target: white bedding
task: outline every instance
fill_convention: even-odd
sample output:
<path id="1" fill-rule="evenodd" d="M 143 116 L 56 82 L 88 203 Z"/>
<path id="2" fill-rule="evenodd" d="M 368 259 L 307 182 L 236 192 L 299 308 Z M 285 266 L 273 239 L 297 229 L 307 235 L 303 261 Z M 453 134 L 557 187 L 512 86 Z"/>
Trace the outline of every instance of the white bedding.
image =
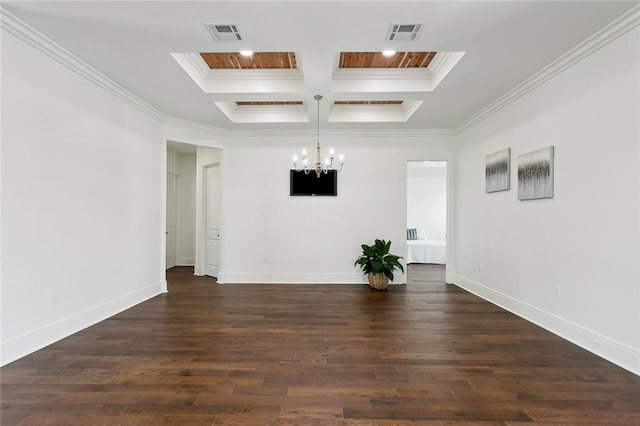
<path id="1" fill-rule="evenodd" d="M 406 260 L 407 264 L 412 263 L 421 263 L 444 264 L 446 263 L 445 247 L 446 246 L 444 241 L 425 240 L 407 240 L 407 258 Z"/>

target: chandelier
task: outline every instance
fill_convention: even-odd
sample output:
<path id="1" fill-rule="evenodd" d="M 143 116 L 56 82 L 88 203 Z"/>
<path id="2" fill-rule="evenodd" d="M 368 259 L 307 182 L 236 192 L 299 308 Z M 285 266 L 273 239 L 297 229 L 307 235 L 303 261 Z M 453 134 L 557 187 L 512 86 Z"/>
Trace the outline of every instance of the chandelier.
<path id="1" fill-rule="evenodd" d="M 318 178 L 324 173 L 327 174 L 329 170 L 334 170 L 341 171 L 344 163 L 344 155 L 339 155 L 340 169 L 333 168 L 333 162 L 335 158 L 335 154 L 333 149 L 330 149 L 329 156 L 322 161 L 320 144 L 319 139 L 320 126 L 319 121 L 319 104 L 323 96 L 319 95 L 315 95 L 314 98 L 317 102 L 317 119 L 316 150 L 316 161 L 314 165 L 310 165 L 306 156 L 306 150 L 302 150 L 300 159 L 301 161 L 301 167 L 299 167 L 298 160 L 299 160 L 297 155 L 293 155 L 293 166 L 296 171 L 303 171 L 307 174 L 314 170 Z"/>

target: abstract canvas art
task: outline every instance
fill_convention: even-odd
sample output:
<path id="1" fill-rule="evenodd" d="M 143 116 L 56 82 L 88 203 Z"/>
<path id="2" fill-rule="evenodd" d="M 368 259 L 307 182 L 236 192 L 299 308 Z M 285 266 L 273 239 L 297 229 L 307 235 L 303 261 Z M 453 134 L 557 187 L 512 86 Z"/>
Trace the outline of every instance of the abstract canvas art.
<path id="1" fill-rule="evenodd" d="M 510 189 L 510 148 L 506 148 L 486 156 L 485 177 L 485 189 L 487 193 L 508 190 Z"/>
<path id="2" fill-rule="evenodd" d="M 518 178 L 518 200 L 527 200 L 545 198 L 553 198 L 554 194 L 554 146 L 549 146 L 518 156 L 518 168 L 517 172 Z"/>

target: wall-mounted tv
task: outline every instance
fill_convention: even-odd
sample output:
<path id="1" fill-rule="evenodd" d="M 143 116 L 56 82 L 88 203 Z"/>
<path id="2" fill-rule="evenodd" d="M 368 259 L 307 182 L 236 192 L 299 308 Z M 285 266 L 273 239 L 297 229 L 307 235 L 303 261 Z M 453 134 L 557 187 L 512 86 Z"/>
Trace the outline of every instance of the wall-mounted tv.
<path id="1" fill-rule="evenodd" d="M 290 196 L 337 196 L 337 170 L 329 170 L 326 174 L 322 172 L 319 178 L 313 170 L 307 174 L 303 171 L 290 170 Z"/>

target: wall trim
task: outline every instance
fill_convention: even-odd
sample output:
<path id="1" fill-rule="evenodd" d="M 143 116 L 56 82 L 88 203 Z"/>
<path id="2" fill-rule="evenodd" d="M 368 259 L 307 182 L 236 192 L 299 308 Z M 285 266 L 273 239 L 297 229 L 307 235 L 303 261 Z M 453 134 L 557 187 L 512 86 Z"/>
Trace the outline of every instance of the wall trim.
<path id="1" fill-rule="evenodd" d="M 450 129 L 393 129 L 386 128 L 382 129 L 323 129 L 321 133 L 323 137 L 329 137 L 334 136 L 347 137 L 387 138 L 395 136 L 410 137 L 456 136 L 455 131 Z M 256 129 L 254 130 L 239 130 L 228 132 L 227 136 L 240 137 L 294 137 L 311 136 L 315 137 L 316 129 Z"/>
<path id="2" fill-rule="evenodd" d="M 209 125 L 205 124 L 181 119 L 168 116 L 163 114 L 163 117 L 161 121 L 164 125 L 179 127 L 188 129 L 193 130 L 198 130 L 215 133 L 218 136 L 222 137 L 229 136 L 230 132 L 226 130 Z"/>
<path id="3" fill-rule="evenodd" d="M 9 340 L 0 344 L 0 366 L 3 366 L 45 347 L 108 318 L 160 294 L 167 292 L 167 281 L 159 281 L 83 311 L 74 314 L 68 317 Z"/>
<path id="4" fill-rule="evenodd" d="M 460 275 L 456 275 L 455 285 L 496 305 L 577 345 L 588 351 L 605 359 L 635 374 L 640 376 L 640 348 L 635 348 L 570 321 L 526 303 Z"/>
<path id="5" fill-rule="evenodd" d="M 144 113 L 160 121 L 164 120 L 166 115 L 161 112 L 130 92 L 96 69 L 92 67 L 73 54 L 3 8 L 0 8 L 0 27 L 82 77 L 116 97 Z"/>
<path id="6" fill-rule="evenodd" d="M 283 129 L 272 129 L 268 128 L 242 131 L 227 130 L 201 123 L 181 119 L 169 116 L 149 104 L 73 54 L 8 11 L 0 5 L 0 27 L 82 77 L 140 111 L 157 120 L 162 124 L 196 130 L 211 132 L 223 137 L 242 137 L 269 136 L 278 137 L 287 136 L 314 135 L 315 130 Z M 351 130 L 337 129 L 333 130 L 329 129 L 322 132 L 327 136 L 332 135 L 355 137 L 383 137 L 398 136 L 402 137 L 415 136 L 421 137 L 430 136 L 455 136 L 454 130 L 448 129 L 359 129 Z"/>
<path id="7" fill-rule="evenodd" d="M 460 135 L 525 95 L 594 53 L 629 31 L 640 25 L 640 5 L 637 5 L 605 27 L 527 79 L 460 124 L 455 129 L 455 134 Z"/>
<path id="8" fill-rule="evenodd" d="M 218 133 L 225 136 L 228 132 L 219 128 L 204 124 L 180 119 L 168 116 L 120 85 L 110 78 L 85 62 L 26 23 L 1 6 L 0 7 L 0 27 L 39 51 L 95 85 L 138 110 L 163 124 Z"/>
<path id="9" fill-rule="evenodd" d="M 338 285 L 353 284 L 368 284 L 362 273 L 221 273 L 218 279 L 218 284 L 334 284 Z M 398 281 L 392 283 L 393 285 L 398 284 L 406 284 Z"/>
<path id="10" fill-rule="evenodd" d="M 364 129 L 347 131 L 343 129 L 329 130 L 322 132 L 327 135 L 334 133 L 342 136 L 363 137 L 413 136 L 459 135 L 486 119 L 508 105 L 634 28 L 640 25 L 640 5 L 638 5 L 580 44 L 460 124 L 454 129 Z M 200 123 L 193 122 L 168 116 L 121 86 L 111 79 L 41 33 L 8 11 L 0 5 L 0 27 L 109 93 L 144 113 L 164 124 L 200 130 L 212 131 L 224 136 L 250 137 L 258 135 L 263 136 L 300 135 L 311 134 L 311 130 L 298 131 L 294 130 L 286 130 L 258 129 L 250 131 L 231 131 Z"/>

